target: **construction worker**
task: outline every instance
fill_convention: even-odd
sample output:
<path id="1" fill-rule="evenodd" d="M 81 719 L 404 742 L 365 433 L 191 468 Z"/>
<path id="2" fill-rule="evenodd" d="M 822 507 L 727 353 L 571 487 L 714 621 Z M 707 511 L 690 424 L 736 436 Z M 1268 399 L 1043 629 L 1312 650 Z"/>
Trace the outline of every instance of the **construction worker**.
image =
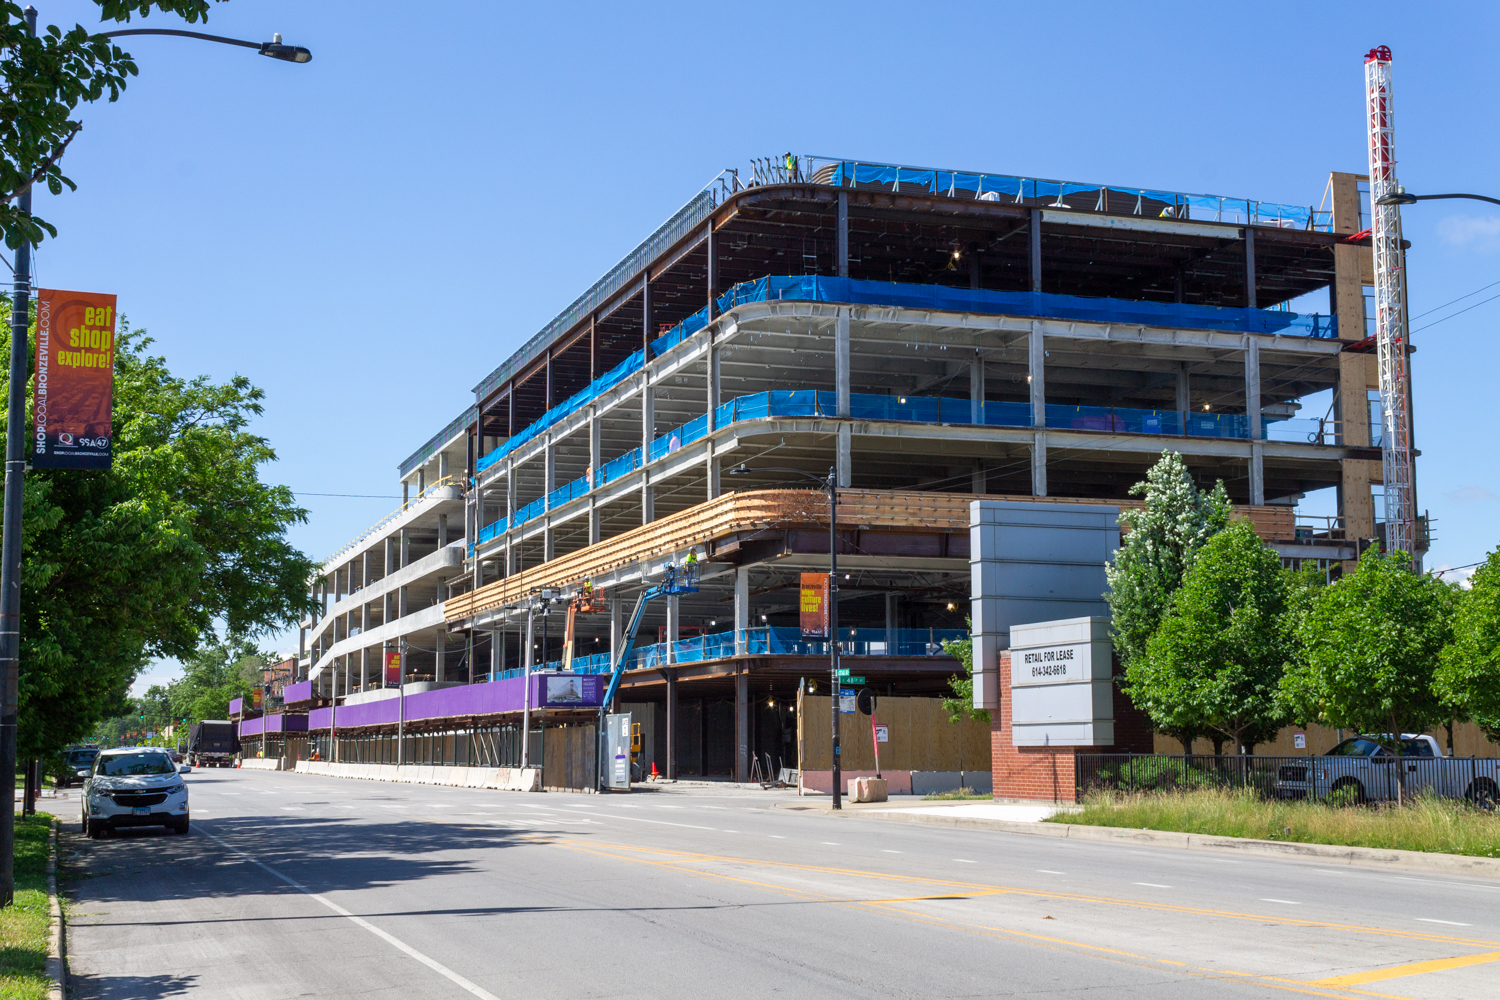
<path id="1" fill-rule="evenodd" d="M 788 181 L 800 181 L 797 158 L 789 152 L 785 154 L 784 161 L 785 168 Z"/>

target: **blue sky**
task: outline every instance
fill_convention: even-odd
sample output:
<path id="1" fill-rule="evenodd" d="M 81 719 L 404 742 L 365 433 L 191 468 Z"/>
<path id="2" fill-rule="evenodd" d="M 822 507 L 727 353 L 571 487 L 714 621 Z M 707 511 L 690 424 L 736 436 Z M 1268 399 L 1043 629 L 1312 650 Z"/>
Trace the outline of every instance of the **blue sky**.
<path id="1" fill-rule="evenodd" d="M 1318 204 L 1330 169 L 1365 171 L 1361 56 L 1378 43 L 1394 49 L 1400 176 L 1411 190 L 1498 193 L 1492 64 L 1500 9 L 1485 4 L 929 4 L 783 5 L 409 3 L 239 0 L 216 6 L 206 30 L 262 41 L 275 31 L 315 52 L 308 66 L 285 65 L 243 50 L 178 39 L 130 39 L 141 73 L 118 103 L 90 106 L 64 166 L 79 192 L 38 198 L 36 209 L 61 229 L 36 255 L 42 285 L 117 292 L 121 308 L 183 375 L 247 376 L 268 392 L 259 428 L 281 455 L 266 477 L 297 489 L 312 516 L 293 539 L 321 558 L 399 503 L 395 465 L 467 404 L 472 386 L 721 169 L 784 150 Z M 1420 503 L 1436 520 L 1431 566 L 1472 564 L 1500 541 L 1500 476 L 1487 405 L 1496 398 L 1498 299 L 1423 330 L 1423 325 L 1500 292 L 1500 285 L 1415 322 L 1414 384 Z M 1448 201 L 1406 211 L 1413 316 L 1500 279 L 1500 208 Z M 41 3 L 42 24 L 93 20 L 91 2 Z M 172 18 L 152 16 L 146 26 L 180 26 Z"/>

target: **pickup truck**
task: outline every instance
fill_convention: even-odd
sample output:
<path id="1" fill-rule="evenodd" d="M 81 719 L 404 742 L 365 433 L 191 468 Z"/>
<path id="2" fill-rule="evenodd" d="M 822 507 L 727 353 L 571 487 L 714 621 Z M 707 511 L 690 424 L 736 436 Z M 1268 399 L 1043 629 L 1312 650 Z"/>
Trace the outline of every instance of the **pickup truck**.
<path id="1" fill-rule="evenodd" d="M 1397 799 L 1404 772 L 1404 795 L 1429 794 L 1451 798 L 1462 797 L 1483 808 L 1493 809 L 1500 800 L 1500 760 L 1494 759 L 1444 757 L 1436 739 L 1430 735 L 1402 734 L 1400 757 L 1393 755 L 1380 742 L 1383 737 L 1358 736 L 1345 739 L 1325 754 L 1309 756 L 1304 761 L 1284 760 L 1277 769 L 1275 789 L 1278 798 L 1298 799 L 1346 796 L 1355 803 Z"/>

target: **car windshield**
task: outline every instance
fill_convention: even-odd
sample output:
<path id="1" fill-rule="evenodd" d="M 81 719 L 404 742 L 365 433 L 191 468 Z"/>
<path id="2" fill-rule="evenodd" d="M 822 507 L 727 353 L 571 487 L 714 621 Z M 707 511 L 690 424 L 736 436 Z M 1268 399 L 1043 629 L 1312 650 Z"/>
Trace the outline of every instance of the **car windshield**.
<path id="1" fill-rule="evenodd" d="M 170 774 L 176 773 L 176 767 L 166 755 L 159 753 L 130 753 L 104 756 L 99 760 L 98 773 L 107 776 Z"/>
<path id="2" fill-rule="evenodd" d="M 69 753 L 69 760 L 76 764 L 84 766 L 91 764 L 98 755 L 98 750 L 80 750 Z"/>
<path id="3" fill-rule="evenodd" d="M 1371 740 L 1356 737 L 1347 739 L 1337 745 L 1328 752 L 1328 756 L 1347 756 L 1362 757 L 1371 756 L 1380 750 L 1379 744 Z"/>

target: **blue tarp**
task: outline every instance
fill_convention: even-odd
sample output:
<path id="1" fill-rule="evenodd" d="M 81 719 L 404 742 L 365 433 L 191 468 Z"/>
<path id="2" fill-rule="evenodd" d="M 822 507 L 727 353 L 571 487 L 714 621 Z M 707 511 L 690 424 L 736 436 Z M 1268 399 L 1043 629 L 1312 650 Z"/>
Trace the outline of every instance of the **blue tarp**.
<path id="1" fill-rule="evenodd" d="M 750 301 L 789 300 L 882 305 L 916 309 L 1068 319 L 1092 322 L 1298 335 L 1332 339 L 1337 336 L 1335 317 L 1283 311 L 1150 302 L 1032 292 L 1013 292 L 806 275 L 786 277 L 767 277 L 736 285 L 717 300 L 721 313 Z"/>

